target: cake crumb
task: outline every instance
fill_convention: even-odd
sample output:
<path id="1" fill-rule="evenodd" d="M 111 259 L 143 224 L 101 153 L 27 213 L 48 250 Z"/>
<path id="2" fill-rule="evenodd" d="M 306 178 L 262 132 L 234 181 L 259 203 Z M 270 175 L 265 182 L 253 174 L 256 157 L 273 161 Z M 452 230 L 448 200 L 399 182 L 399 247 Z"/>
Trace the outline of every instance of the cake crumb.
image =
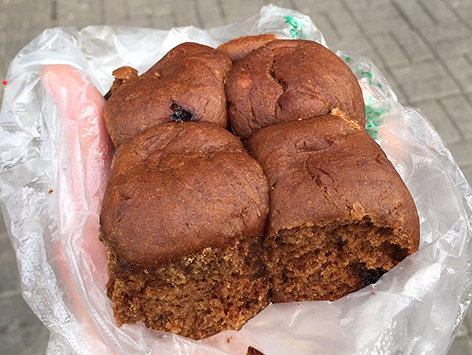
<path id="1" fill-rule="evenodd" d="M 52 194 L 53 192 L 53 190 L 51 188 L 48 192 L 48 194 Z"/>

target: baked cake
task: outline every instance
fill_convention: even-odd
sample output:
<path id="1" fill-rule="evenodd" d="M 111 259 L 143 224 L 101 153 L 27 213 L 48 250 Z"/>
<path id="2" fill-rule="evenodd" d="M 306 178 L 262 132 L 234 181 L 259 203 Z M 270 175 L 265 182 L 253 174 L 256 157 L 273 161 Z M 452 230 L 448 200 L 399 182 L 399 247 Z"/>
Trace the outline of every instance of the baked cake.
<path id="1" fill-rule="evenodd" d="M 338 110 L 334 110 L 333 115 L 324 115 L 311 119 L 270 126 L 260 130 L 246 143 L 250 154 L 260 162 L 268 179 L 270 188 L 270 209 L 264 247 L 268 272 L 271 279 L 272 302 L 320 300 L 334 300 L 374 282 L 403 259 L 417 250 L 419 243 L 419 220 L 413 200 L 402 180 L 382 150 L 357 122 L 346 117 Z"/>
<path id="2" fill-rule="evenodd" d="M 183 43 L 172 50 L 145 73 L 141 76 L 137 76 L 137 71 L 129 67 L 120 68 L 114 72 L 116 79 L 104 109 L 104 117 L 108 131 L 115 146 L 119 146 L 124 141 L 133 137 L 151 127 L 166 122 L 190 121 L 210 123 L 226 128 L 228 123 L 226 107 L 226 100 L 223 80 L 231 67 L 231 61 L 226 53 L 207 46 L 194 43 Z"/>
<path id="3" fill-rule="evenodd" d="M 179 334 L 194 339 L 204 338 L 228 329 L 238 329 L 269 303 L 269 287 L 261 257 L 262 240 L 268 212 L 268 184 L 260 165 L 248 155 L 239 139 L 222 128 L 205 123 L 182 122 L 164 124 L 152 128 L 120 145 L 115 155 L 112 171 L 104 197 L 101 215 L 101 239 L 108 249 L 109 272 L 108 295 L 112 301 L 117 325 L 142 321 L 150 328 Z"/>
<path id="4" fill-rule="evenodd" d="M 100 238 L 107 247 L 109 267 L 108 295 L 111 299 L 117 325 L 142 321 L 147 327 L 196 339 L 201 339 L 229 329 L 237 330 L 271 302 L 334 300 L 374 282 L 403 259 L 417 250 L 419 242 L 419 221 L 414 203 L 405 185 L 381 149 L 364 131 L 365 119 L 362 92 L 353 73 L 336 55 L 318 43 L 300 40 L 276 40 L 272 34 L 238 38 L 220 46 L 218 50 L 194 43 L 185 43 L 175 48 L 140 77 L 132 67 L 121 67 L 114 72 L 116 79 L 108 95 L 104 113 L 107 128 L 117 149 L 102 208 Z M 229 116 L 232 131 L 244 141 L 251 156 L 238 138 L 227 130 Z M 247 353 L 259 352 L 251 347 Z"/>
<path id="5" fill-rule="evenodd" d="M 365 109 L 361 89 L 356 78 L 347 65 L 332 52 L 320 44 L 312 41 L 300 40 L 277 40 L 272 41 L 252 52 L 235 64 L 228 74 L 226 82 L 226 92 L 228 103 L 228 113 L 231 126 L 236 135 L 244 139 L 248 138 L 258 130 L 269 125 L 310 118 L 323 114 L 327 114 L 334 108 L 340 108 L 362 126 L 365 126 Z"/>

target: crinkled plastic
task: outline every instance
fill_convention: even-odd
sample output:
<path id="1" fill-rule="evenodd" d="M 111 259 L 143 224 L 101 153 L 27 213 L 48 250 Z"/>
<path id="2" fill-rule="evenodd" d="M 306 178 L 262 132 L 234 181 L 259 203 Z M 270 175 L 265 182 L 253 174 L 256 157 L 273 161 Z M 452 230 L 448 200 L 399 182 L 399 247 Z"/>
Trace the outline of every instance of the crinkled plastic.
<path id="1" fill-rule="evenodd" d="M 213 46 L 242 35 L 271 32 L 282 38 L 304 38 L 324 43 L 323 37 L 308 17 L 290 10 L 267 5 L 258 15 L 240 23 L 209 30 L 186 27 L 167 31 L 138 28 L 87 27 L 81 31 L 70 28 L 47 29 L 21 51 L 10 65 L 0 118 L 0 195 L 3 212 L 17 256 L 24 298 L 51 333 L 47 354 L 245 354 L 249 344 L 267 354 L 445 354 L 471 300 L 471 238 L 472 196 L 470 187 L 439 135 L 418 109 L 402 107 L 383 76 L 369 60 L 353 53 L 337 52 L 360 80 L 367 106 L 367 130 L 383 148 L 408 186 L 418 208 L 421 222 L 421 250 L 403 261 L 376 283 L 335 302 L 306 302 L 271 305 L 250 321 L 239 332 L 228 331 L 201 341 L 192 341 L 179 336 L 147 329 L 142 324 L 115 326 L 111 303 L 105 293 L 106 275 L 105 249 L 97 240 L 99 207 L 109 169 L 111 148 L 101 120 L 102 95 L 107 92 L 113 80 L 111 72 L 118 67 L 129 64 L 142 72 L 180 42 L 193 41 Z M 74 67 L 48 67 L 52 64 L 64 64 Z"/>

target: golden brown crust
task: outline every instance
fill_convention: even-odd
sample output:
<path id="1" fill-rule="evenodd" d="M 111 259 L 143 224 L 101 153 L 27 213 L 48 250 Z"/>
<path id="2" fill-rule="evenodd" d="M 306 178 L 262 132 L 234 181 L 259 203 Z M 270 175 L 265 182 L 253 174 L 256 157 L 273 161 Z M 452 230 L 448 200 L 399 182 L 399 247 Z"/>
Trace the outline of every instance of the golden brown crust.
<path id="1" fill-rule="evenodd" d="M 108 100 L 111 95 L 126 81 L 138 77 L 138 72 L 137 70 L 133 68 L 128 66 L 124 66 L 117 69 L 112 73 L 115 78 L 115 79 L 110 90 L 109 95 L 106 100 Z"/>
<path id="2" fill-rule="evenodd" d="M 366 216 L 376 225 L 400 230 L 411 238 L 405 242 L 411 251 L 416 251 L 419 243 L 419 224 L 416 208 L 409 192 L 402 180 L 378 144 L 363 130 L 337 116 L 325 115 L 313 119 L 287 123 L 264 128 L 255 134 L 247 143 L 248 151 L 263 167 L 270 184 L 270 209 L 267 234 L 274 235 L 283 229 L 290 229 L 301 226 L 322 226 L 334 221 L 362 221 Z"/>
<path id="3" fill-rule="evenodd" d="M 115 155 L 112 173 L 105 193 L 101 216 L 101 238 L 122 261 L 139 266 L 156 266 L 210 246 L 220 246 L 239 236 L 263 236 L 268 209 L 268 187 L 266 179 L 259 164 L 247 154 L 241 142 L 229 132 L 216 126 L 201 123 L 184 122 L 180 123 L 166 123 L 151 129 L 122 144 Z"/>
<path id="4" fill-rule="evenodd" d="M 262 34 L 258 35 L 239 37 L 229 41 L 219 46 L 217 49 L 226 52 L 233 62 L 239 61 L 240 60 L 251 52 L 272 41 L 276 40 L 278 38 L 272 34 Z"/>
<path id="5" fill-rule="evenodd" d="M 104 117 L 108 131 L 115 146 L 119 146 L 123 142 L 151 127 L 165 122 L 176 121 L 192 121 L 210 123 L 226 128 L 227 123 L 226 100 L 223 81 L 231 66 L 231 61 L 226 53 L 206 46 L 194 43 L 183 43 L 172 50 L 144 74 L 140 76 L 133 76 L 129 69 L 125 71 L 126 79 L 117 76 L 120 85 L 114 85 L 112 94 L 106 103 L 104 111 Z"/>
<path id="6" fill-rule="evenodd" d="M 328 114 L 333 108 L 338 107 L 351 117 L 364 128 L 365 122 L 365 111 L 361 89 L 355 76 L 340 58 L 320 44 L 312 41 L 300 40 L 276 40 L 269 43 L 248 55 L 237 63 L 229 72 L 226 82 L 226 91 L 228 102 L 228 112 L 231 126 L 237 135 L 245 140 L 261 128 L 275 124 L 304 119 L 308 119 L 321 114 Z"/>

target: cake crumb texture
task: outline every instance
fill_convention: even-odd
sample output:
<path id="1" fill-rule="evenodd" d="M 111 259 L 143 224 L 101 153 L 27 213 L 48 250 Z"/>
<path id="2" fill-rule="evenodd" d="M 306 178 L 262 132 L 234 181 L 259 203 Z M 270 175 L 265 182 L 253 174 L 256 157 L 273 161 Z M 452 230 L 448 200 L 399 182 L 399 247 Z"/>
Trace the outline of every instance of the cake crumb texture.
<path id="1" fill-rule="evenodd" d="M 114 315 L 118 326 L 128 323 L 144 322 L 148 328 L 174 333 L 193 339 L 205 338 L 228 329 L 239 330 L 246 321 L 254 316 L 269 304 L 269 284 L 266 277 L 265 267 L 261 260 L 262 238 L 243 238 L 233 241 L 222 247 L 208 247 L 199 252 L 186 256 L 160 267 L 142 268 L 119 262 L 114 254 L 108 252 L 109 270 L 108 295 L 113 302 Z"/>

